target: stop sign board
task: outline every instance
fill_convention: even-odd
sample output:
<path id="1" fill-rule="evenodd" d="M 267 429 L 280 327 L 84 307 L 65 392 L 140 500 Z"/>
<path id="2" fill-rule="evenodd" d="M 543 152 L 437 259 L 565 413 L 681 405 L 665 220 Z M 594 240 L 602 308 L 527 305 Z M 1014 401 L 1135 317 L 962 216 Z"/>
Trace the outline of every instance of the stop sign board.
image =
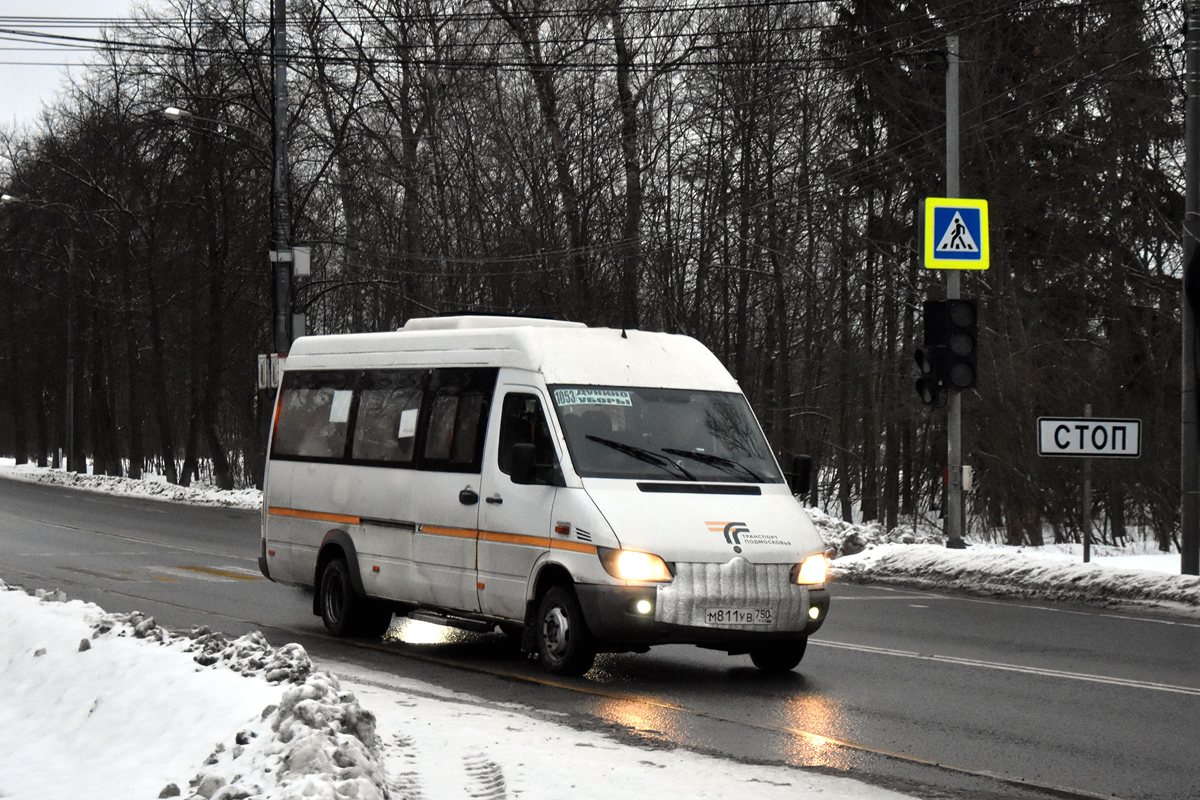
<path id="1" fill-rule="evenodd" d="M 1113 457 L 1135 458 L 1140 457 L 1141 441 L 1141 421 L 1137 419 L 1106 419 L 1089 417 L 1073 418 L 1058 418 L 1040 417 L 1038 421 L 1038 440 L 1039 456 Z"/>

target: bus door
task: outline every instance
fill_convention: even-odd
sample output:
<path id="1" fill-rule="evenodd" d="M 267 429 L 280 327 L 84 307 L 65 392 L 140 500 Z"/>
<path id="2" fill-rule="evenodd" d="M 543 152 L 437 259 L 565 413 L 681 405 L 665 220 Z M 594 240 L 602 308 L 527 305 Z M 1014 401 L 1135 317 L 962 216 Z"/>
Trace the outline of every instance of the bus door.
<path id="1" fill-rule="evenodd" d="M 552 515 L 556 490 L 552 476 L 559 470 L 560 459 L 547 421 L 545 400 L 534 387 L 503 384 L 497 392 L 498 410 L 495 414 L 497 447 L 488 449 L 484 465 L 480 509 L 480 533 L 478 547 L 478 591 L 480 610 L 484 613 L 517 620 L 524 619 L 526 590 L 534 564 L 549 550 L 553 527 Z M 511 447 L 518 443 L 530 443 L 536 446 L 536 484 L 520 485 L 513 482 L 511 476 Z"/>
<path id="2" fill-rule="evenodd" d="M 421 451 L 420 490 L 414 493 L 413 579 L 412 596 L 416 601 L 443 608 L 472 612 L 479 610 L 476 582 L 476 550 L 479 521 L 482 455 L 497 370 L 493 368 L 447 368 L 434 370 L 425 401 L 423 436 L 418 445 Z"/>

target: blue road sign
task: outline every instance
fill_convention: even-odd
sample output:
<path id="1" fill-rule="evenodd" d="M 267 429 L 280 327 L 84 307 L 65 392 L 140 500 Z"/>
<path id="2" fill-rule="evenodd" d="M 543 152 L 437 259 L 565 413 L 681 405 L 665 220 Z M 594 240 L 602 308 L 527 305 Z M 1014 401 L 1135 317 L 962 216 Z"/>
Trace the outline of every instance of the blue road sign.
<path id="1" fill-rule="evenodd" d="M 926 268 L 967 269 L 987 269 L 990 262 L 990 245 L 988 233 L 988 209 L 986 200 L 955 198 L 926 198 L 925 203 L 923 232 L 924 244 L 924 263 Z"/>

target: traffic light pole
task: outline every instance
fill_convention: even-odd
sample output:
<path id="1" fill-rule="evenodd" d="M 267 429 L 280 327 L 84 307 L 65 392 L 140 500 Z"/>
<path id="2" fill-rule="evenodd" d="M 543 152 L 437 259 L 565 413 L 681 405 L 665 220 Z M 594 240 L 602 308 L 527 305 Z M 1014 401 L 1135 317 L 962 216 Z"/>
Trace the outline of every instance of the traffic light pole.
<path id="1" fill-rule="evenodd" d="M 1200 245 L 1200 3 L 1187 3 L 1185 43 L 1185 204 L 1182 244 L 1183 254 L 1182 332 L 1181 449 L 1181 574 L 1200 575 L 1200 402 L 1198 398 L 1197 345 L 1196 302 L 1200 296 L 1200 267 L 1198 249 Z"/>
<path id="2" fill-rule="evenodd" d="M 271 195 L 271 226 L 270 259 L 273 272 L 273 342 L 276 355 L 288 353 L 293 338 L 292 319 L 292 263 L 288 222 L 289 204 L 286 150 L 288 101 L 287 94 L 286 9 L 286 0 L 273 0 L 272 10 L 273 122 L 273 165 Z"/>
<path id="3" fill-rule="evenodd" d="M 945 530 L 948 548 L 964 548 L 963 537 L 964 530 L 961 433 L 962 429 L 962 391 L 950 391 L 948 399 L 947 434 L 947 498 L 945 518 Z M 959 120 L 959 41 L 957 36 L 947 36 L 946 116 L 946 197 L 960 198 Z M 960 298 L 960 270 L 950 268 L 947 272 L 946 298 L 953 301 Z"/>

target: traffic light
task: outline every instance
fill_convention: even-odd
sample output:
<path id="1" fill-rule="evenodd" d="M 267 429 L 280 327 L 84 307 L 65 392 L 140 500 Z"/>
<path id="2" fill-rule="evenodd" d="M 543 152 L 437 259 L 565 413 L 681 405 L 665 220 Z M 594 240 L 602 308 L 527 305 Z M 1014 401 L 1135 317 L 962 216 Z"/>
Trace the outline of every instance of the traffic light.
<path id="1" fill-rule="evenodd" d="M 977 346 L 977 308 L 974 300 L 955 299 L 942 301 L 927 301 L 924 305 L 924 343 L 916 352 L 915 357 L 921 376 L 916 383 L 917 392 L 925 404 L 936 408 L 945 404 L 944 392 L 973 388 L 977 382 L 976 360 Z"/>
<path id="2" fill-rule="evenodd" d="M 927 330 L 925 344 L 916 350 L 915 358 L 920 374 L 916 382 L 916 389 L 923 403 L 934 408 L 942 407 L 946 403 L 942 391 L 942 363 L 945 358 L 945 346 L 930 343 Z"/>
<path id="3" fill-rule="evenodd" d="M 977 303 L 973 300 L 957 299 L 945 301 L 945 339 L 947 351 L 946 374 L 946 386 L 954 392 L 976 387 L 977 382 L 976 358 L 978 343 Z"/>

